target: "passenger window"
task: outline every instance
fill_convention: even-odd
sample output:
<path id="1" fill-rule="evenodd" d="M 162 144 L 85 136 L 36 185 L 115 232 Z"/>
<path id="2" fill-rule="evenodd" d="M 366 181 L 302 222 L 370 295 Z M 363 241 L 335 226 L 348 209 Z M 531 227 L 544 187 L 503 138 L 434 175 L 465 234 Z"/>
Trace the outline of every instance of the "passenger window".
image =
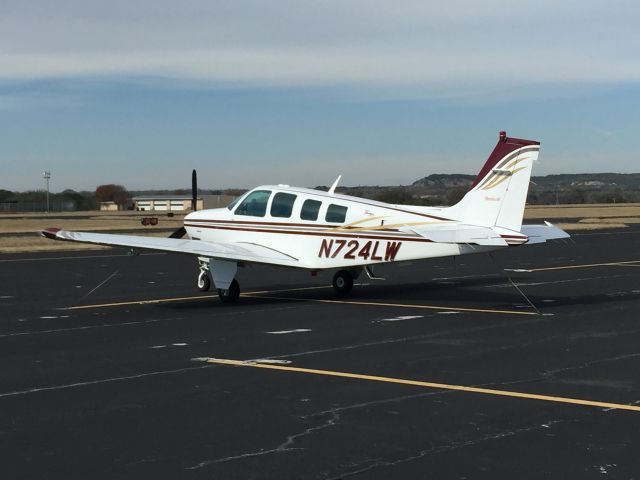
<path id="1" fill-rule="evenodd" d="M 261 217 L 265 216 L 268 200 L 271 194 L 271 191 L 263 190 L 257 190 L 250 193 L 235 210 L 235 215 L 241 215 Z"/>
<path id="2" fill-rule="evenodd" d="M 318 201 L 309 199 L 303 203 L 300 214 L 301 220 L 309 220 L 313 221 L 317 220 L 319 211 L 322 202 Z"/>
<path id="3" fill-rule="evenodd" d="M 279 192 L 275 194 L 271 206 L 270 213 L 272 217 L 290 218 L 294 203 L 297 197 L 296 195 L 292 194 Z"/>
<path id="4" fill-rule="evenodd" d="M 345 221 L 346 217 L 347 207 L 337 205 L 333 204 L 330 204 L 327 210 L 325 221 L 330 222 L 341 223 Z"/>

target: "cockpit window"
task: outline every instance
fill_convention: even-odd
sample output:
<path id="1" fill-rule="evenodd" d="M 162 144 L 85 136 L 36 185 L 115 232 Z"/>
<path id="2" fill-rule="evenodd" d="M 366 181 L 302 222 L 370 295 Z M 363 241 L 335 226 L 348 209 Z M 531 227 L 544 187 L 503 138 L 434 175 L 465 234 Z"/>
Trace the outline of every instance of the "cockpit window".
<path id="1" fill-rule="evenodd" d="M 228 204 L 226 208 L 230 210 L 234 210 L 233 209 L 242 197 L 242 195 L 240 195 L 235 198 Z"/>
<path id="2" fill-rule="evenodd" d="M 288 193 L 279 192 L 275 194 L 271 206 L 270 213 L 272 217 L 290 218 L 294 203 L 297 197 L 296 195 Z"/>
<path id="3" fill-rule="evenodd" d="M 319 211 L 322 202 L 315 200 L 307 199 L 303 204 L 301 209 L 300 216 L 301 220 L 308 220 L 313 221 L 317 220 Z"/>
<path id="4" fill-rule="evenodd" d="M 328 207 L 325 218 L 327 222 L 342 223 L 346 220 L 347 207 L 336 205 L 331 203 Z"/>
<path id="5" fill-rule="evenodd" d="M 247 195 L 236 209 L 235 212 L 236 215 L 241 215 L 261 217 L 265 216 L 268 202 L 271 192 L 267 190 L 256 190 Z"/>

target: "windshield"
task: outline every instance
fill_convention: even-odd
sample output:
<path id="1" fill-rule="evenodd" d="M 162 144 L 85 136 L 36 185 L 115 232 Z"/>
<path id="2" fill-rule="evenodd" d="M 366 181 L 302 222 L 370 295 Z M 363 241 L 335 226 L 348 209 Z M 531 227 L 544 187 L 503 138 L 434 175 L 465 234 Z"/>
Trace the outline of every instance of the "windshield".
<path id="1" fill-rule="evenodd" d="M 241 215 L 261 217 L 265 216 L 268 201 L 272 191 L 266 190 L 255 190 L 247 195 L 235 210 L 235 215 Z"/>
<path id="2" fill-rule="evenodd" d="M 244 195 L 240 195 L 235 198 L 228 204 L 226 208 L 230 210 L 234 210 L 233 209 L 243 196 Z"/>

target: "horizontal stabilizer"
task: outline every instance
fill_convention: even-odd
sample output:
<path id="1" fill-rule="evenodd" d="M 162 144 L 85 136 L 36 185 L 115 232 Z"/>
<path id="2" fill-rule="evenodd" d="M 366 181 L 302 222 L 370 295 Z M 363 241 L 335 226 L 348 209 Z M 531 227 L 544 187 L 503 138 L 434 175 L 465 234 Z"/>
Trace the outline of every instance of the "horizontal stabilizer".
<path id="1" fill-rule="evenodd" d="M 508 243 L 496 232 L 492 228 L 472 225 L 447 225 L 442 227 L 432 226 L 420 228 L 412 228 L 413 231 L 423 237 L 437 243 L 445 243 L 472 244 L 490 246 L 508 246 Z"/>
<path id="2" fill-rule="evenodd" d="M 545 225 L 522 225 L 520 232 L 529 237 L 527 244 L 545 243 L 548 240 L 563 239 L 568 238 L 571 236 L 561 229 L 545 221 Z"/>

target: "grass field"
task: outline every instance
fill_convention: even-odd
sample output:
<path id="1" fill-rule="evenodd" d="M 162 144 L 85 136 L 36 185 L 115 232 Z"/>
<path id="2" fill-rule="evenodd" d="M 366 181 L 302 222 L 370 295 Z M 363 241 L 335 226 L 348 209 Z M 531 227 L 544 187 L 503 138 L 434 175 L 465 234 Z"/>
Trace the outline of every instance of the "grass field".
<path id="1" fill-rule="evenodd" d="M 182 226 L 185 214 L 176 214 L 172 217 L 168 217 L 166 213 L 154 212 L 67 212 L 46 214 L 40 213 L 0 214 L 0 253 L 12 253 L 28 251 L 57 251 L 108 248 L 91 245 L 66 242 L 56 242 L 42 237 L 39 233 L 43 228 L 53 227 L 71 230 L 109 233 L 126 233 L 138 235 L 161 236 L 168 236 L 170 232 Z M 142 218 L 153 216 L 158 217 L 158 226 L 145 226 L 141 224 Z"/>
<path id="2" fill-rule="evenodd" d="M 161 212 L 85 212 L 71 212 L 45 214 L 41 213 L 11 214 L 0 214 L 0 253 L 13 253 L 31 251 L 57 251 L 108 248 L 67 242 L 55 242 L 42 237 L 38 234 L 43 228 L 54 227 L 70 230 L 121 233 L 155 236 L 168 236 L 170 232 L 182 226 L 184 215 L 176 214 L 171 218 Z M 578 205 L 528 206 L 525 212 L 525 222 L 532 223 L 543 220 L 557 221 L 558 226 L 568 231 L 593 230 L 611 228 L 623 228 L 631 224 L 640 223 L 640 204 L 601 204 L 597 205 Z M 158 218 L 158 226 L 142 226 L 141 218 L 153 216 Z"/>

